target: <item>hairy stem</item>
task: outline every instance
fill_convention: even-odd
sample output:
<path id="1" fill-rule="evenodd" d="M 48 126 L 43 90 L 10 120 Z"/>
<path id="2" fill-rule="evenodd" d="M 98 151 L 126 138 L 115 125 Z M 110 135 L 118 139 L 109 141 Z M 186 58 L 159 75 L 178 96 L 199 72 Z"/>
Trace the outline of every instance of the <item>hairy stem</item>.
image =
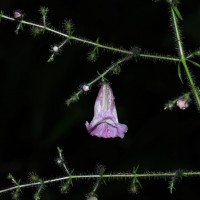
<path id="1" fill-rule="evenodd" d="M 90 87 L 100 80 L 102 79 L 103 80 L 107 74 L 111 72 L 116 66 L 119 66 L 124 63 L 128 61 L 134 57 L 130 55 L 131 56 L 125 56 L 127 57 L 123 58 L 112 64 L 101 74 L 100 74 L 95 78 L 91 81 L 85 84 L 86 85 Z M 72 95 L 72 97 L 66 100 L 66 104 L 69 106 L 71 103 L 76 101 L 77 100 L 76 98 L 77 96 L 79 100 L 79 96 L 84 92 L 83 89 L 84 88 L 80 88 L 77 92 Z"/>
<path id="2" fill-rule="evenodd" d="M 97 43 L 97 42 L 90 41 L 85 39 L 82 39 L 78 37 L 72 36 L 69 35 L 56 30 L 52 28 L 50 28 L 46 26 L 34 23 L 23 20 L 19 23 L 26 25 L 39 28 L 44 29 L 47 31 L 54 33 L 61 36 L 65 38 L 70 38 L 68 39 L 72 40 L 90 45 L 100 48 L 127 55 L 132 55 L 135 54 L 131 51 L 118 48 Z M 161 56 L 157 55 L 145 54 L 141 53 L 141 54 L 137 55 L 142 58 L 147 58 L 157 60 L 161 60 L 178 62 L 180 60 L 177 58 L 175 58 L 171 56 Z M 2 14 L 1 17 L 2 18 L 13 21 L 17 21 L 13 18 Z"/>
<path id="3" fill-rule="evenodd" d="M 195 99 L 197 104 L 198 109 L 200 109 L 200 98 L 198 94 L 197 89 L 195 85 L 194 81 L 187 65 L 186 59 L 188 59 L 185 56 L 182 43 L 179 29 L 177 18 L 175 13 L 172 7 L 171 6 L 171 10 L 173 21 L 176 37 L 178 45 L 178 47 L 180 55 L 180 59 L 184 67 L 185 73 L 186 75 L 190 86 Z"/>
<path id="4" fill-rule="evenodd" d="M 149 172 L 148 173 L 144 173 L 138 174 L 140 173 L 134 174 L 128 173 L 110 174 L 98 175 L 100 174 L 84 175 L 74 175 L 58 178 L 47 180 L 43 181 L 42 183 L 40 182 L 31 183 L 23 184 L 12 187 L 6 189 L 0 190 L 0 194 L 8 192 L 15 190 L 20 187 L 20 189 L 25 188 L 33 187 L 35 186 L 39 186 L 43 184 L 48 184 L 57 182 L 61 182 L 65 180 L 72 179 L 76 180 L 81 179 L 92 179 L 92 180 L 101 178 L 106 179 L 113 179 L 118 178 L 116 179 L 132 178 L 136 177 L 137 178 L 157 178 L 155 177 L 164 178 L 168 178 L 176 176 L 176 172 L 166 172 L 168 173 L 162 172 L 157 173 L 151 172 L 153 173 Z M 183 172 L 182 175 L 184 177 L 189 177 L 200 176 L 200 172 L 196 172 L 193 171 L 189 172 Z"/>

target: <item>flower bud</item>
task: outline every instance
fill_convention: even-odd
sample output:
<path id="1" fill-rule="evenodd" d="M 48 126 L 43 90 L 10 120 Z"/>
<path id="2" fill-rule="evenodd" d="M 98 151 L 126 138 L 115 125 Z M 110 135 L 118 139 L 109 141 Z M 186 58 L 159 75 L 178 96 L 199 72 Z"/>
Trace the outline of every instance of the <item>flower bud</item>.
<path id="1" fill-rule="evenodd" d="M 90 87 L 87 85 L 83 85 L 82 88 L 84 92 L 86 92 L 90 90 Z"/>
<path id="2" fill-rule="evenodd" d="M 54 53 L 58 53 L 59 49 L 58 46 L 53 46 L 52 50 Z"/>
<path id="3" fill-rule="evenodd" d="M 23 16 L 21 12 L 22 11 L 17 10 L 19 11 L 14 11 L 13 15 L 14 19 L 21 19 Z"/>
<path id="4" fill-rule="evenodd" d="M 176 101 L 178 102 L 176 103 L 177 107 L 178 107 L 182 110 L 184 110 L 189 107 L 189 103 L 186 99 L 182 98 Z"/>

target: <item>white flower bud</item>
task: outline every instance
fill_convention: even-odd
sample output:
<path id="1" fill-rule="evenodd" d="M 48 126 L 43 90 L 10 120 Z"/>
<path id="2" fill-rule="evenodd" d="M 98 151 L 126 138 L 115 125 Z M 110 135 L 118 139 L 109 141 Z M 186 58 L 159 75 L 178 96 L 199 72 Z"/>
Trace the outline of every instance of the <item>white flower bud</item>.
<path id="1" fill-rule="evenodd" d="M 55 53 L 57 53 L 59 50 L 58 46 L 53 46 L 52 51 Z"/>
<path id="2" fill-rule="evenodd" d="M 59 157 L 56 161 L 58 165 L 61 165 L 62 163 L 62 161 Z"/>
<path id="3" fill-rule="evenodd" d="M 19 11 L 14 11 L 13 15 L 15 19 L 20 19 L 22 17 L 22 13 Z"/>
<path id="4" fill-rule="evenodd" d="M 82 88 L 84 92 L 86 92 L 90 90 L 90 87 L 87 85 L 83 85 Z"/>

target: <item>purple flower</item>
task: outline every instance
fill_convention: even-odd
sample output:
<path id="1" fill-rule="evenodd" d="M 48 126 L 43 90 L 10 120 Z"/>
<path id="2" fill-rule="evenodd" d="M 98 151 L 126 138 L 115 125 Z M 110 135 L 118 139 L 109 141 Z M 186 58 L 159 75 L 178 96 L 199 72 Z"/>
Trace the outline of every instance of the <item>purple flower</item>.
<path id="1" fill-rule="evenodd" d="M 179 100 L 178 98 L 176 105 L 182 110 L 184 110 L 189 107 L 189 103 L 187 99 L 181 98 Z"/>
<path id="2" fill-rule="evenodd" d="M 94 115 L 93 119 L 90 124 L 86 121 L 85 126 L 86 124 L 87 131 L 93 136 L 101 137 L 106 138 L 113 138 L 118 137 L 123 138 L 125 133 L 127 132 L 128 128 L 125 124 L 121 124 L 118 122 L 118 118 L 113 93 L 111 87 L 107 84 L 109 83 L 103 83 L 100 89 L 97 97 L 95 102 L 94 111 Z"/>

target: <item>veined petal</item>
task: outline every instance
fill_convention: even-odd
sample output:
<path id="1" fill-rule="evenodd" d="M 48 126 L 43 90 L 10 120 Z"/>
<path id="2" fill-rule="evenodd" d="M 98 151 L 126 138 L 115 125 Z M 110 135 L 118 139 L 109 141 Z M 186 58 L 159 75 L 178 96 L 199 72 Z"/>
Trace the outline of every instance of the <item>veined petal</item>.
<path id="1" fill-rule="evenodd" d="M 106 122 L 101 123 L 96 125 L 96 126 L 91 129 L 91 127 L 89 127 L 89 123 L 87 122 L 86 121 L 86 126 L 92 136 L 102 137 L 103 138 L 113 138 L 118 137 L 123 138 L 125 133 L 126 133 L 128 129 L 126 125 L 122 124 L 118 124 L 115 126 L 112 125 Z"/>
<path id="2" fill-rule="evenodd" d="M 93 119 L 90 123 L 86 122 L 85 124 L 88 132 L 93 136 L 95 136 L 105 138 L 113 138 L 118 137 L 123 138 L 125 133 L 127 132 L 128 128 L 125 124 L 121 124 L 118 122 L 118 118 L 113 93 L 111 88 L 107 83 L 103 83 L 98 94 L 97 98 L 95 102 L 94 111 L 94 115 Z"/>
<path id="3" fill-rule="evenodd" d="M 118 123 L 118 118 L 115 103 L 115 98 L 112 91 L 111 87 L 107 84 L 109 83 L 103 83 L 100 89 L 97 97 L 95 102 L 94 111 L 94 118 L 99 115 L 101 115 L 103 111 L 107 111 L 111 113 L 112 113 Z"/>

